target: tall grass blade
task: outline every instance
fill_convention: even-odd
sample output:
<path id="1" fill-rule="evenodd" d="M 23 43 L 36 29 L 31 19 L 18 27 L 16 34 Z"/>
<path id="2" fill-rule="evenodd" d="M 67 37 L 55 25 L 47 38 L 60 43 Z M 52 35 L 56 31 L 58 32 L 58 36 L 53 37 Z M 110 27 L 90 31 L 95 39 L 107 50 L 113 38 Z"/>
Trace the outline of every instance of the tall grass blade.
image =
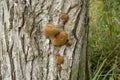
<path id="1" fill-rule="evenodd" d="M 92 80 L 97 80 L 98 75 L 100 74 L 101 70 L 105 63 L 107 59 L 105 59 L 102 63 L 97 72 L 93 78 Z"/>

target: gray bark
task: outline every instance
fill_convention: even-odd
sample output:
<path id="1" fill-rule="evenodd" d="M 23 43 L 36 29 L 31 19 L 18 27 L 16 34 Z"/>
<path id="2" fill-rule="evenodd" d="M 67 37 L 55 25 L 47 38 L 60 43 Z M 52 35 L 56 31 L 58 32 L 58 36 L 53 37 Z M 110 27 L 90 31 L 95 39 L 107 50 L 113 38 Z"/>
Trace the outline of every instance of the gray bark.
<path id="1" fill-rule="evenodd" d="M 87 50 L 88 26 L 87 25 L 88 21 L 87 14 L 88 9 L 87 7 L 88 1 L 86 0 L 33 0 L 0 0 L 0 80 L 88 80 L 88 74 L 87 55 L 88 57 Z M 64 26 L 64 30 L 68 35 L 68 37 L 72 39 L 73 43 L 72 46 L 68 47 L 64 45 L 60 47 L 55 47 L 55 46 L 51 44 L 50 40 L 46 38 L 43 32 L 43 27 L 46 23 L 50 22 L 56 25 L 60 24 L 61 22 L 59 19 L 59 14 L 62 13 L 66 13 L 69 15 L 69 19 L 67 23 Z M 62 65 L 62 70 L 61 72 L 57 72 L 56 63 L 54 55 L 54 54 L 58 53 L 64 57 L 64 62 Z M 73 8 L 70 8 L 71 2 L 78 2 L 77 6 Z"/>

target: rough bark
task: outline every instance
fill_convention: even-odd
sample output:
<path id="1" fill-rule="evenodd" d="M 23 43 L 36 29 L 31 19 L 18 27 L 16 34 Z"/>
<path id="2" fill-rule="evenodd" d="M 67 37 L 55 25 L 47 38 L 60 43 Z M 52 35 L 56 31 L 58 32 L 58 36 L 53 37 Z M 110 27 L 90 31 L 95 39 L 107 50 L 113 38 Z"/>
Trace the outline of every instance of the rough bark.
<path id="1" fill-rule="evenodd" d="M 88 24 L 87 11 L 87 7 L 88 1 L 86 0 L 33 0 L 0 0 L 0 80 L 88 80 L 88 74 L 87 76 L 88 71 L 87 60 L 87 40 L 88 29 L 87 22 Z M 46 38 L 43 32 L 43 27 L 46 23 L 50 22 L 56 25 L 60 24 L 61 22 L 59 19 L 59 14 L 62 13 L 66 13 L 69 15 L 69 19 L 67 23 L 65 24 L 64 25 L 64 29 L 66 33 L 67 33 L 69 38 L 71 38 L 73 42 L 72 46 L 68 47 L 66 46 L 56 47 L 51 44 L 50 40 Z M 55 54 L 58 53 L 64 57 L 64 62 L 62 65 L 62 70 L 61 72 L 57 72 L 57 68 L 55 59 L 54 54 Z M 73 8 L 70 8 L 71 2 L 78 2 L 77 6 Z"/>

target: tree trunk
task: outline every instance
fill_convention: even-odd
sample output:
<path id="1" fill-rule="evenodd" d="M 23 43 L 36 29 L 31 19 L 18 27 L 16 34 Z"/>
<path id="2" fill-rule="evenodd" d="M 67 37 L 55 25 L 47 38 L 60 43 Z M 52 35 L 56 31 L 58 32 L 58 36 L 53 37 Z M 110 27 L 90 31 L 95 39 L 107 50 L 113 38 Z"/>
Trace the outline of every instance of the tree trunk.
<path id="1" fill-rule="evenodd" d="M 87 80 L 89 79 L 88 74 L 88 67 L 87 63 L 88 57 L 87 50 L 88 28 L 87 24 L 88 22 L 88 15 L 87 17 L 88 9 L 88 5 L 87 7 L 88 1 L 86 0 L 34 0 L 1 0 L 0 3 L 0 56 L 0 80 Z M 69 19 L 64 25 L 64 30 L 68 35 L 69 39 L 72 39 L 73 43 L 72 46 L 69 47 L 65 45 L 58 47 L 54 46 L 49 39 L 46 38 L 43 32 L 43 25 L 44 25 L 49 22 L 55 24 L 53 25 L 57 25 L 61 24 L 61 22 L 59 18 L 60 13 L 66 13 L 69 15 Z M 59 73 L 57 70 L 56 60 L 55 59 L 54 54 L 60 54 L 64 59 L 64 63 L 60 65 L 62 66 L 62 69 Z"/>

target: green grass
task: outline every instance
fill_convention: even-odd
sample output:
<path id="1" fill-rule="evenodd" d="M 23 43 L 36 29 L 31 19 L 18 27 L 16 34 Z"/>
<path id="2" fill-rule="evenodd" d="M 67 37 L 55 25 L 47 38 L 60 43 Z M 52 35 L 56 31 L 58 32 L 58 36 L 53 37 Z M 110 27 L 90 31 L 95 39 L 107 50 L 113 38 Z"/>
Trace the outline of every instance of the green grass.
<path id="1" fill-rule="evenodd" d="M 94 80 L 114 80 L 113 78 L 120 80 L 120 58 L 119 60 L 120 54 L 120 0 L 90 0 L 90 8 L 89 12 L 90 16 L 90 21 L 89 26 L 90 24 L 89 41 L 89 50 L 91 65 L 91 79 Z M 115 76 L 116 75 L 118 76 Z"/>

